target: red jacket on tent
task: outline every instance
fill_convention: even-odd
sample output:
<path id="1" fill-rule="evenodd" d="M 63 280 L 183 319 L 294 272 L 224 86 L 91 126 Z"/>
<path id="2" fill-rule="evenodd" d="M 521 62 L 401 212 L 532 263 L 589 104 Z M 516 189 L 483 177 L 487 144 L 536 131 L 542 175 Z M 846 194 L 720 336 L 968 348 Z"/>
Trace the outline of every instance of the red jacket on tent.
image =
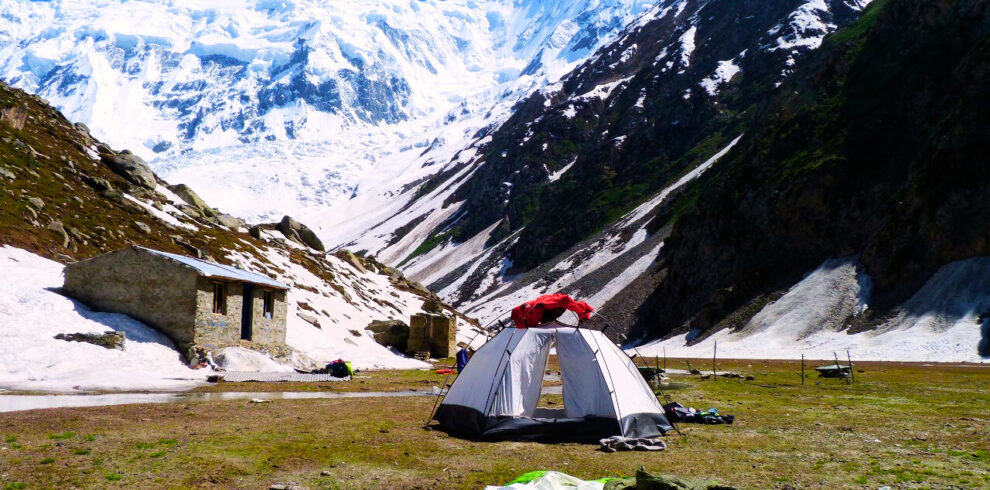
<path id="1" fill-rule="evenodd" d="M 586 302 L 574 300 L 566 294 L 559 293 L 548 295 L 544 295 L 513 308 L 511 317 L 517 328 L 527 328 L 534 327 L 541 323 L 543 318 L 543 311 L 562 308 L 576 313 L 580 321 L 585 321 L 589 319 L 594 309 Z"/>

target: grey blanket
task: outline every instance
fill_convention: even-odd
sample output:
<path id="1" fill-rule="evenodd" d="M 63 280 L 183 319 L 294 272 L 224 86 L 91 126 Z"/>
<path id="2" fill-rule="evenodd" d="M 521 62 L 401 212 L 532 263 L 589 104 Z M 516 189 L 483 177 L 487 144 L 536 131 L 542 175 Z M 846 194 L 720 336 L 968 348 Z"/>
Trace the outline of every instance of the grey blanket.
<path id="1" fill-rule="evenodd" d="M 629 438 L 621 436 L 615 436 L 599 440 L 601 445 L 601 449 L 606 452 L 611 452 L 631 450 L 642 451 L 661 451 L 666 449 L 666 445 L 662 440 L 646 438 Z"/>

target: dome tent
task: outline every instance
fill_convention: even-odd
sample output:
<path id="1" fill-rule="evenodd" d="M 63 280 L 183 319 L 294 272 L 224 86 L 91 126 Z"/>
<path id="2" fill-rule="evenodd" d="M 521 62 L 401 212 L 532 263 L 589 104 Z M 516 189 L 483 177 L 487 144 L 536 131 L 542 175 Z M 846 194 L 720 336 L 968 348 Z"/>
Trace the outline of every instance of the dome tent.
<path id="1" fill-rule="evenodd" d="M 478 350 L 450 388 L 433 417 L 445 429 L 453 433 L 484 440 L 589 441 L 616 435 L 639 438 L 660 436 L 672 428 L 654 394 L 629 357 L 602 333 L 564 324 L 555 321 L 537 327 L 504 329 Z M 537 409 L 544 375 L 552 346 L 556 348 L 562 379 L 563 409 Z"/>

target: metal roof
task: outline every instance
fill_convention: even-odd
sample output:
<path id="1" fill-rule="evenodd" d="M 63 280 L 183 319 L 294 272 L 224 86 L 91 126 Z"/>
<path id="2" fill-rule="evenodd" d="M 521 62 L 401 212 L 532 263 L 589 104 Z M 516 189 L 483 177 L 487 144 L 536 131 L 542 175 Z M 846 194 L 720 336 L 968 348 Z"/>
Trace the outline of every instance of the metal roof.
<path id="1" fill-rule="evenodd" d="M 221 278 L 268 286 L 280 289 L 290 289 L 290 286 L 282 283 L 263 275 L 247 271 L 231 266 L 219 264 L 181 255 L 164 252 L 143 247 L 136 246 L 133 248 L 146 252 L 173 260 L 193 268 L 202 276 Z"/>

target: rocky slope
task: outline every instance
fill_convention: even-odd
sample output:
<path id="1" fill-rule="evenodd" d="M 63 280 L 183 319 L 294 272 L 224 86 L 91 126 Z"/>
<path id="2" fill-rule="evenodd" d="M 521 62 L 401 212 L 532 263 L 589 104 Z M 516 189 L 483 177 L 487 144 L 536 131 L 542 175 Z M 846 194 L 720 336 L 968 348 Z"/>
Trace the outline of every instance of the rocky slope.
<path id="1" fill-rule="evenodd" d="M 405 319 L 435 295 L 382 264 L 342 251 L 329 255 L 303 244 L 306 230 L 287 221 L 287 232 L 260 229 L 253 238 L 239 221 L 212 208 L 183 187 L 169 187 L 138 157 L 126 151 L 117 152 L 90 136 L 85 126 L 71 124 L 59 112 L 35 97 L 0 82 L 0 244 L 13 246 L 64 263 L 87 258 L 132 244 L 209 259 L 266 274 L 293 286 L 289 296 L 288 344 L 297 350 L 288 360 L 302 366 L 344 357 L 364 367 L 420 365 L 380 347 L 364 329 L 372 320 Z"/>
<path id="2" fill-rule="evenodd" d="M 986 142 L 988 98 L 986 80 L 990 66 L 987 48 L 990 37 L 990 10 L 980 1 L 889 0 L 873 7 L 861 21 L 827 39 L 822 49 L 792 76 L 747 124 L 748 131 L 731 154 L 682 198 L 684 211 L 676 218 L 659 261 L 667 276 L 645 304 L 638 327 L 649 336 L 664 335 L 684 326 L 710 331 L 722 318 L 759 296 L 788 285 L 829 257 L 859 255 L 866 274 L 873 278 L 873 299 L 865 317 L 847 318 L 856 328 L 874 325 L 920 288 L 940 268 L 950 262 L 990 254 L 990 228 L 984 217 L 990 213 L 990 181 L 984 168 L 990 149 Z"/>
<path id="3" fill-rule="evenodd" d="M 442 173 L 424 184 L 402 218 L 384 224 L 397 230 L 383 251 L 464 309 L 485 319 L 497 318 L 512 305 L 535 294 L 560 290 L 595 300 L 619 339 L 671 339 L 665 346 L 707 345 L 705 339 L 750 340 L 733 355 L 771 355 L 757 345 L 785 345 L 823 357 L 837 346 L 857 346 L 866 355 L 888 359 L 975 360 L 987 355 L 990 305 L 978 276 L 988 249 L 986 179 L 981 167 L 989 149 L 980 135 L 987 131 L 985 84 L 973 82 L 986 78 L 987 11 L 981 3 L 968 1 L 890 0 L 868 6 L 836 3 L 809 10 L 811 4 L 756 6 L 741 2 L 663 3 L 559 84 L 520 103 L 506 124 L 481 139 Z M 819 36 L 783 37 L 784 27 L 812 26 L 803 15 L 811 11 L 830 13 Z M 923 291 L 938 291 L 940 301 L 920 299 Z M 884 351 L 897 344 L 903 351 Z"/>
<path id="4" fill-rule="evenodd" d="M 499 128 L 483 133 L 431 179 L 407 192 L 412 195 L 406 206 L 355 241 L 356 245 L 404 268 L 411 276 L 432 284 L 453 302 L 472 310 L 514 289 L 567 288 L 582 276 L 620 256 L 624 257 L 576 290 L 592 296 L 607 286 L 611 293 L 597 298 L 603 302 L 636 276 L 622 267 L 655 252 L 658 241 L 627 254 L 648 232 L 640 222 L 682 187 L 681 177 L 701 175 L 694 171 L 724 149 L 744 130 L 744 117 L 799 65 L 830 31 L 855 19 L 866 2 L 772 2 L 662 1 L 625 29 L 621 36 L 552 87 L 537 92 L 515 106 L 513 116 Z M 588 266 L 581 273 L 568 267 L 580 261 Z"/>

